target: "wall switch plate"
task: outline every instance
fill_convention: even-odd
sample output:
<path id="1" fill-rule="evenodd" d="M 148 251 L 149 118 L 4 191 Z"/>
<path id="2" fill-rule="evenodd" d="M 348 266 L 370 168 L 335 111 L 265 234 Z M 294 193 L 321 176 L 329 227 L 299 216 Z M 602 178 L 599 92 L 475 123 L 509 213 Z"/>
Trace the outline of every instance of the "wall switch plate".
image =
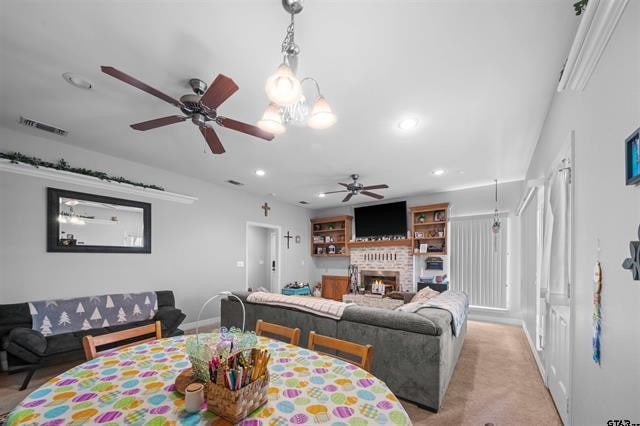
<path id="1" fill-rule="evenodd" d="M 244 267 L 244 261 L 237 261 L 236 264 L 237 267 Z"/>

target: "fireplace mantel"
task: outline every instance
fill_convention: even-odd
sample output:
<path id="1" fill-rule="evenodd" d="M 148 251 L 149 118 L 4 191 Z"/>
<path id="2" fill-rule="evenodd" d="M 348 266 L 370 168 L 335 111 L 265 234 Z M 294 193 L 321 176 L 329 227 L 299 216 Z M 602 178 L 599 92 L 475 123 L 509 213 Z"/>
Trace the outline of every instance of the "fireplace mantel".
<path id="1" fill-rule="evenodd" d="M 400 239 L 398 240 L 390 240 L 368 241 L 352 241 L 347 244 L 349 248 L 362 247 L 384 247 L 397 246 L 401 247 L 404 246 L 413 247 L 413 239 Z"/>

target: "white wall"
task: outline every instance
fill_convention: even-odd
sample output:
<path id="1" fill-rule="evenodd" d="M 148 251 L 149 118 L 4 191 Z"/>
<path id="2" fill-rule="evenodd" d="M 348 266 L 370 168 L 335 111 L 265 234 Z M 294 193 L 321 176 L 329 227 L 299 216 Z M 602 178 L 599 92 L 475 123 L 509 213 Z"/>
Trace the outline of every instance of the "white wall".
<path id="1" fill-rule="evenodd" d="M 247 232 L 247 271 L 248 287 L 254 290 L 261 286 L 270 289 L 270 249 L 269 251 L 271 229 L 257 226 L 249 226 Z"/>
<path id="2" fill-rule="evenodd" d="M 571 130 L 575 130 L 575 282 L 573 286 L 573 303 L 572 322 L 574 326 L 572 366 L 572 425 L 601 425 L 612 419 L 628 419 L 632 422 L 640 422 L 640 368 L 638 358 L 640 351 L 640 327 L 637 322 L 640 305 L 640 282 L 632 280 L 630 272 L 622 269 L 621 264 L 629 254 L 629 241 L 638 239 L 637 233 L 640 220 L 640 187 L 625 187 L 623 142 L 640 124 L 640 1 L 630 1 L 586 89 L 581 93 L 563 92 L 555 96 L 527 175 L 532 179 L 540 177 L 547 169 Z M 592 362 L 592 273 L 597 254 L 597 239 L 601 245 L 601 260 L 603 268 L 601 367 Z"/>
<path id="3" fill-rule="evenodd" d="M 90 168 L 164 187 L 169 191 L 198 196 L 199 200 L 191 205 L 115 193 L 0 171 L 0 303 L 22 302 L 37 299 L 71 297 L 85 295 L 165 289 L 173 290 L 176 296 L 176 304 L 188 314 L 187 322 L 194 321 L 203 299 L 223 289 L 245 290 L 245 269 L 236 266 L 236 261 L 244 261 L 246 221 L 252 221 L 280 225 L 283 231 L 302 236 L 301 244 L 291 243 L 291 249 L 287 250 L 285 240 L 281 241 L 283 283 L 308 280 L 310 263 L 308 232 L 309 212 L 302 208 L 281 203 L 271 197 L 257 197 L 220 185 L 216 185 L 188 177 L 75 147 L 29 134 L 0 129 L 0 151 L 17 151 L 54 162 L 62 157 L 74 166 Z M 45 203 L 47 186 L 150 202 L 152 206 L 152 254 L 46 253 Z M 219 304 L 213 302 L 204 317 L 219 316 Z M 267 218 L 260 206 L 267 200 L 272 208 Z"/>
<path id="4" fill-rule="evenodd" d="M 446 202 L 450 203 L 450 217 L 492 213 L 494 209 L 494 186 L 491 184 L 486 186 L 431 194 L 419 194 L 402 198 L 385 200 L 374 203 L 365 203 L 354 206 L 342 206 L 334 208 L 313 211 L 311 216 L 315 218 L 338 215 L 353 215 L 353 207 L 407 200 L 408 207 Z M 522 181 L 499 184 L 499 210 L 510 212 L 509 219 L 510 224 L 509 243 L 509 271 L 508 276 L 509 286 L 509 310 L 502 312 L 485 312 L 481 310 L 473 310 L 473 317 L 479 319 L 495 320 L 520 318 L 520 281 L 519 254 L 520 250 L 519 237 L 519 218 L 514 216 L 513 212 L 517 206 L 521 195 Z M 349 262 L 349 258 L 326 258 L 314 257 L 312 261 L 315 267 L 311 272 L 311 278 L 316 282 L 321 280 L 322 275 L 346 275 Z M 421 257 L 420 263 L 425 257 Z"/>

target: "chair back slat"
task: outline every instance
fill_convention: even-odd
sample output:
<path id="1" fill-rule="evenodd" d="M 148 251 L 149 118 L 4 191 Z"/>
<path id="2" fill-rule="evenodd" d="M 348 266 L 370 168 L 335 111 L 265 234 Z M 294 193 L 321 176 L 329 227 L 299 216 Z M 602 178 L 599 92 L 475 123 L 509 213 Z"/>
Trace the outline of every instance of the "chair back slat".
<path id="1" fill-rule="evenodd" d="M 371 368 L 373 352 L 373 346 L 369 344 L 363 345 L 327 336 L 317 334 L 314 330 L 309 333 L 308 348 L 348 362 L 358 366 L 363 369 L 370 372 Z M 316 348 L 317 346 L 338 351 L 344 353 L 353 355 L 361 359 L 359 362 L 328 353 L 319 351 Z"/>
<path id="2" fill-rule="evenodd" d="M 95 336 L 84 336 L 82 341 L 86 359 L 90 360 L 99 355 L 97 348 L 109 344 L 125 341 L 134 338 L 155 334 L 155 337 L 153 337 L 137 340 L 134 342 L 118 346 L 111 349 L 120 349 L 144 343 L 162 338 L 161 325 L 160 321 L 156 321 L 155 323 L 116 332 Z"/>
<path id="3" fill-rule="evenodd" d="M 301 331 L 300 328 L 291 328 L 287 327 L 277 324 L 269 323 L 262 320 L 257 320 L 255 332 L 257 336 L 262 336 L 264 332 L 269 334 L 283 337 L 289 339 L 289 343 L 294 345 L 298 345 L 299 340 Z"/>

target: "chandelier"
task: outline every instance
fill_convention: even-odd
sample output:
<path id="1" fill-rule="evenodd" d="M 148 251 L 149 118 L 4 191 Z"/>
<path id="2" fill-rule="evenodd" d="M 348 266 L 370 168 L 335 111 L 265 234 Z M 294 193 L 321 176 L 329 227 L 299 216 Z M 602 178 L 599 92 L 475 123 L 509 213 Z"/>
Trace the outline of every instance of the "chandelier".
<path id="1" fill-rule="evenodd" d="M 295 15 L 301 12 L 303 8 L 303 0 L 282 0 L 283 7 L 290 15 L 291 19 L 281 46 L 283 61 L 273 74 L 267 79 L 265 90 L 270 102 L 261 119 L 257 122 L 257 126 L 266 131 L 276 134 L 285 133 L 287 124 L 304 125 L 317 129 L 325 129 L 335 124 L 338 119 L 321 93 L 319 84 L 314 78 L 306 77 L 299 80 L 296 76 L 300 48 L 295 42 Z M 315 97 L 311 108 L 304 94 L 303 87 L 304 83 L 312 83 L 315 90 Z"/>

